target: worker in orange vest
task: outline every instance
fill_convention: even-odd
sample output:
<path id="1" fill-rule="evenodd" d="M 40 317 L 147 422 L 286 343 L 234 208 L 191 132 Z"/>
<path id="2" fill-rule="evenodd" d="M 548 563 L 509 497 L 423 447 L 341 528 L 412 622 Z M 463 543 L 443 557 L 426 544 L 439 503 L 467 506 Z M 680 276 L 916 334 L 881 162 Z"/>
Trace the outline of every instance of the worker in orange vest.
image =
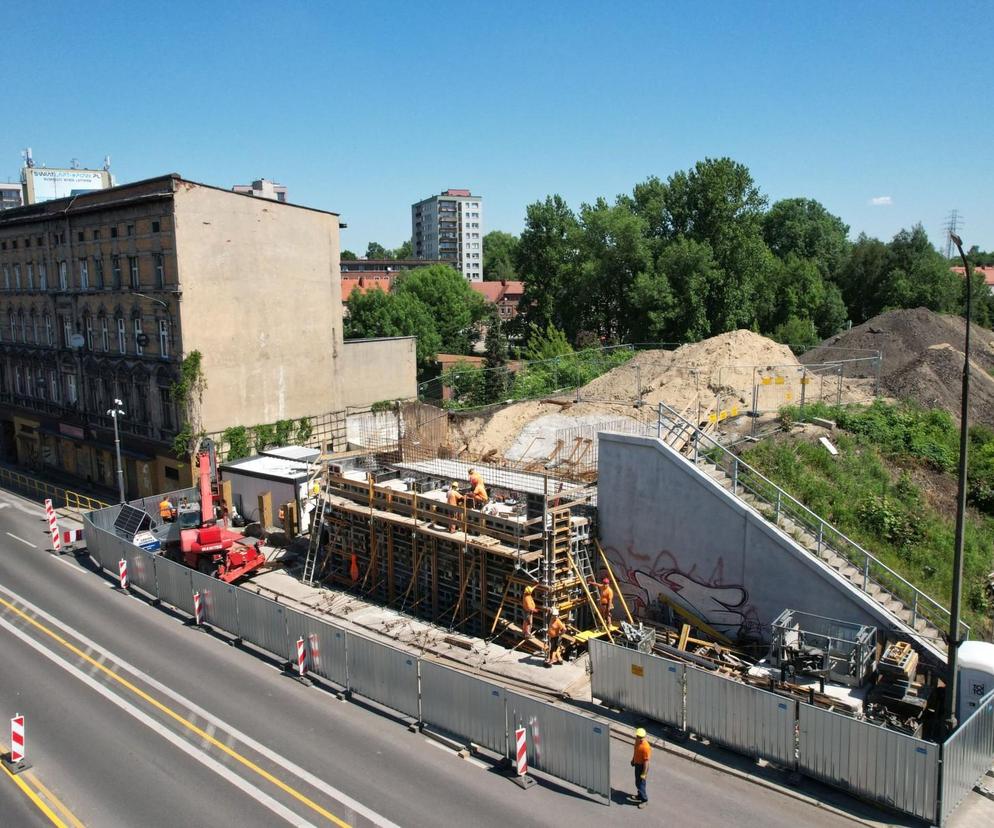
<path id="1" fill-rule="evenodd" d="M 561 637 L 565 631 L 565 626 L 559 617 L 559 611 L 557 607 L 552 607 L 551 612 L 552 617 L 547 631 L 549 648 L 547 657 L 545 662 L 545 666 L 550 667 L 554 664 L 562 664 L 561 645 Z"/>
<path id="2" fill-rule="evenodd" d="M 464 498 L 464 496 L 460 493 L 458 483 L 453 481 L 447 495 L 447 502 L 449 506 L 456 507 L 461 503 Z M 454 533 L 456 530 L 456 524 L 453 522 L 449 524 L 449 529 L 450 533 Z"/>
<path id="3" fill-rule="evenodd" d="M 611 622 L 611 616 L 614 607 L 613 602 L 613 591 L 611 587 L 609 578 L 605 577 L 602 582 L 599 588 L 600 592 L 599 602 L 601 615 L 606 625 L 610 626 Z"/>
<path id="4" fill-rule="evenodd" d="M 477 484 L 482 482 L 482 478 L 478 472 L 474 468 L 470 468 L 468 474 L 470 487 L 471 491 Z"/>
<path id="5" fill-rule="evenodd" d="M 524 588 L 522 600 L 523 621 L 522 626 L 522 633 L 525 638 L 529 638 L 532 633 L 532 624 L 537 607 L 533 595 L 534 587 L 530 585 Z"/>
<path id="6" fill-rule="evenodd" d="M 634 770 L 637 794 L 630 799 L 637 801 L 640 809 L 644 809 L 648 801 L 646 786 L 646 781 L 652 749 L 647 740 L 647 735 L 645 729 L 640 727 L 635 732 L 635 742 L 633 758 L 631 764 Z"/>
<path id="7" fill-rule="evenodd" d="M 487 491 L 482 479 L 478 479 L 472 490 L 471 497 L 476 507 L 481 508 L 487 503 L 489 499 Z"/>
<path id="8" fill-rule="evenodd" d="M 159 505 L 160 517 L 164 522 L 170 522 L 174 520 L 176 511 L 168 497 L 164 497 Z"/>

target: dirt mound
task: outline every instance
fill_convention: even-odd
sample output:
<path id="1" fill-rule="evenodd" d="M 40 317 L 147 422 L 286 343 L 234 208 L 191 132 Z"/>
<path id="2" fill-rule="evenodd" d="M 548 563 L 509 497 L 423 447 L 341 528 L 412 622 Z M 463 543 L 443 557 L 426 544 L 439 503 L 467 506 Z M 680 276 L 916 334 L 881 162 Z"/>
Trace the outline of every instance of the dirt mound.
<path id="1" fill-rule="evenodd" d="M 926 407 L 942 407 L 959 420 L 965 322 L 961 317 L 939 314 L 924 308 L 891 311 L 880 315 L 844 333 L 831 338 L 801 357 L 802 362 L 808 364 L 870 355 L 873 351 L 881 351 L 881 393 L 900 399 L 910 399 Z M 971 328 L 971 419 L 994 426 L 994 381 L 990 375 L 994 370 L 994 333 L 973 324 Z M 856 349 L 863 349 L 867 353 L 861 354 Z"/>

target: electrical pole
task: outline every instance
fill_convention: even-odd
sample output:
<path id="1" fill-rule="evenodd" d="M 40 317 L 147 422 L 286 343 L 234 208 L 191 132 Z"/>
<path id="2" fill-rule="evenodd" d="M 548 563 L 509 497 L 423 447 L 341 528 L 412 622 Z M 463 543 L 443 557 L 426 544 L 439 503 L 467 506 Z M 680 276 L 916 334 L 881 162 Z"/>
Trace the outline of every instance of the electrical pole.
<path id="1" fill-rule="evenodd" d="M 944 710 L 946 735 L 951 734 L 957 726 L 955 707 L 958 693 L 958 649 L 960 642 L 960 624 L 964 537 L 968 450 L 968 427 L 970 364 L 970 343 L 972 308 L 972 285 L 968 259 L 963 251 L 961 238 L 951 231 L 950 240 L 955 245 L 963 262 L 965 271 L 966 309 L 966 324 L 961 399 L 960 451 L 958 470 L 957 504 L 954 549 L 952 593 L 948 639 L 947 678 Z"/>
<path id="2" fill-rule="evenodd" d="M 120 503 L 125 503 L 125 488 L 123 467 L 122 464 L 118 417 L 126 413 L 123 409 L 123 402 L 119 399 L 114 399 L 114 408 L 110 409 L 107 413 L 113 420 L 115 439 L 115 445 L 117 468 L 117 475 Z"/>

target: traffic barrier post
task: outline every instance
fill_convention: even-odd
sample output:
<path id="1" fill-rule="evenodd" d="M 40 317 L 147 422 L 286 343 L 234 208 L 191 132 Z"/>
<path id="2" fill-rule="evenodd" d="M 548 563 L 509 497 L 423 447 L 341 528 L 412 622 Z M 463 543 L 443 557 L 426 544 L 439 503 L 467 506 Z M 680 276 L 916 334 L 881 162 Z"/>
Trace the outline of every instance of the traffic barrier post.
<path id="1" fill-rule="evenodd" d="M 10 720 L 10 738 L 11 748 L 9 754 L 3 757 L 4 764 L 10 772 L 16 774 L 31 767 L 26 758 L 25 715 L 16 714 Z"/>
<path id="2" fill-rule="evenodd" d="M 128 575 L 128 563 L 126 559 L 123 558 L 119 560 L 119 584 L 118 591 L 127 592 L 129 584 Z"/>
<path id="3" fill-rule="evenodd" d="M 53 550 L 60 553 L 62 547 L 57 518 L 51 499 L 45 499 L 44 504 L 49 527 Z"/>
<path id="4" fill-rule="evenodd" d="M 297 638 L 297 668 L 299 677 L 304 679 L 306 670 L 306 650 L 304 638 Z"/>
<path id="5" fill-rule="evenodd" d="M 526 728 L 521 727 L 515 729 L 515 749 L 514 780 L 522 789 L 527 789 L 535 784 L 534 778 L 528 776 Z"/>
<path id="6" fill-rule="evenodd" d="M 194 612 L 193 621 L 195 626 L 201 627 L 203 623 L 203 613 L 201 595 L 199 591 L 193 592 L 193 606 Z"/>

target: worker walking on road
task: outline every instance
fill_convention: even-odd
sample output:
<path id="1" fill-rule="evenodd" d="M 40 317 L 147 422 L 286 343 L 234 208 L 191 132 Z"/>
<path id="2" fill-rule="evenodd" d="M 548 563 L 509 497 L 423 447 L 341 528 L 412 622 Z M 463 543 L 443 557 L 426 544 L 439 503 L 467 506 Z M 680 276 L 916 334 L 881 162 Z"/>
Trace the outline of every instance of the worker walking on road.
<path id="1" fill-rule="evenodd" d="M 522 631 L 524 638 L 529 638 L 532 633 L 532 625 L 537 607 L 533 595 L 534 587 L 530 585 L 524 588 L 522 603 L 523 616 Z"/>
<path id="2" fill-rule="evenodd" d="M 160 517 L 164 522 L 171 522 L 174 520 L 176 512 L 174 507 L 168 497 L 164 497 L 159 505 Z"/>
<path id="3" fill-rule="evenodd" d="M 547 630 L 549 651 L 545 663 L 547 667 L 562 663 L 561 646 L 561 637 L 565 631 L 565 626 L 559 617 L 559 611 L 557 607 L 552 607 L 551 612 L 552 618 Z"/>
<path id="4" fill-rule="evenodd" d="M 453 481 L 447 495 L 447 502 L 449 506 L 456 507 L 463 501 L 464 497 L 460 492 L 458 483 Z M 456 523 L 449 523 L 449 529 L 450 533 L 454 533 L 456 530 Z"/>
<path id="5" fill-rule="evenodd" d="M 605 576 L 599 588 L 600 592 L 599 602 L 601 615 L 606 625 L 610 627 L 612 620 L 611 616 L 614 608 L 613 599 L 613 591 L 610 584 L 610 579 Z"/>
<path id="6" fill-rule="evenodd" d="M 645 807 L 648 801 L 646 786 L 646 780 L 652 751 L 647 739 L 646 729 L 640 727 L 635 732 L 635 742 L 633 758 L 631 764 L 634 770 L 636 788 L 637 794 L 631 798 L 637 801 L 640 809 Z"/>

